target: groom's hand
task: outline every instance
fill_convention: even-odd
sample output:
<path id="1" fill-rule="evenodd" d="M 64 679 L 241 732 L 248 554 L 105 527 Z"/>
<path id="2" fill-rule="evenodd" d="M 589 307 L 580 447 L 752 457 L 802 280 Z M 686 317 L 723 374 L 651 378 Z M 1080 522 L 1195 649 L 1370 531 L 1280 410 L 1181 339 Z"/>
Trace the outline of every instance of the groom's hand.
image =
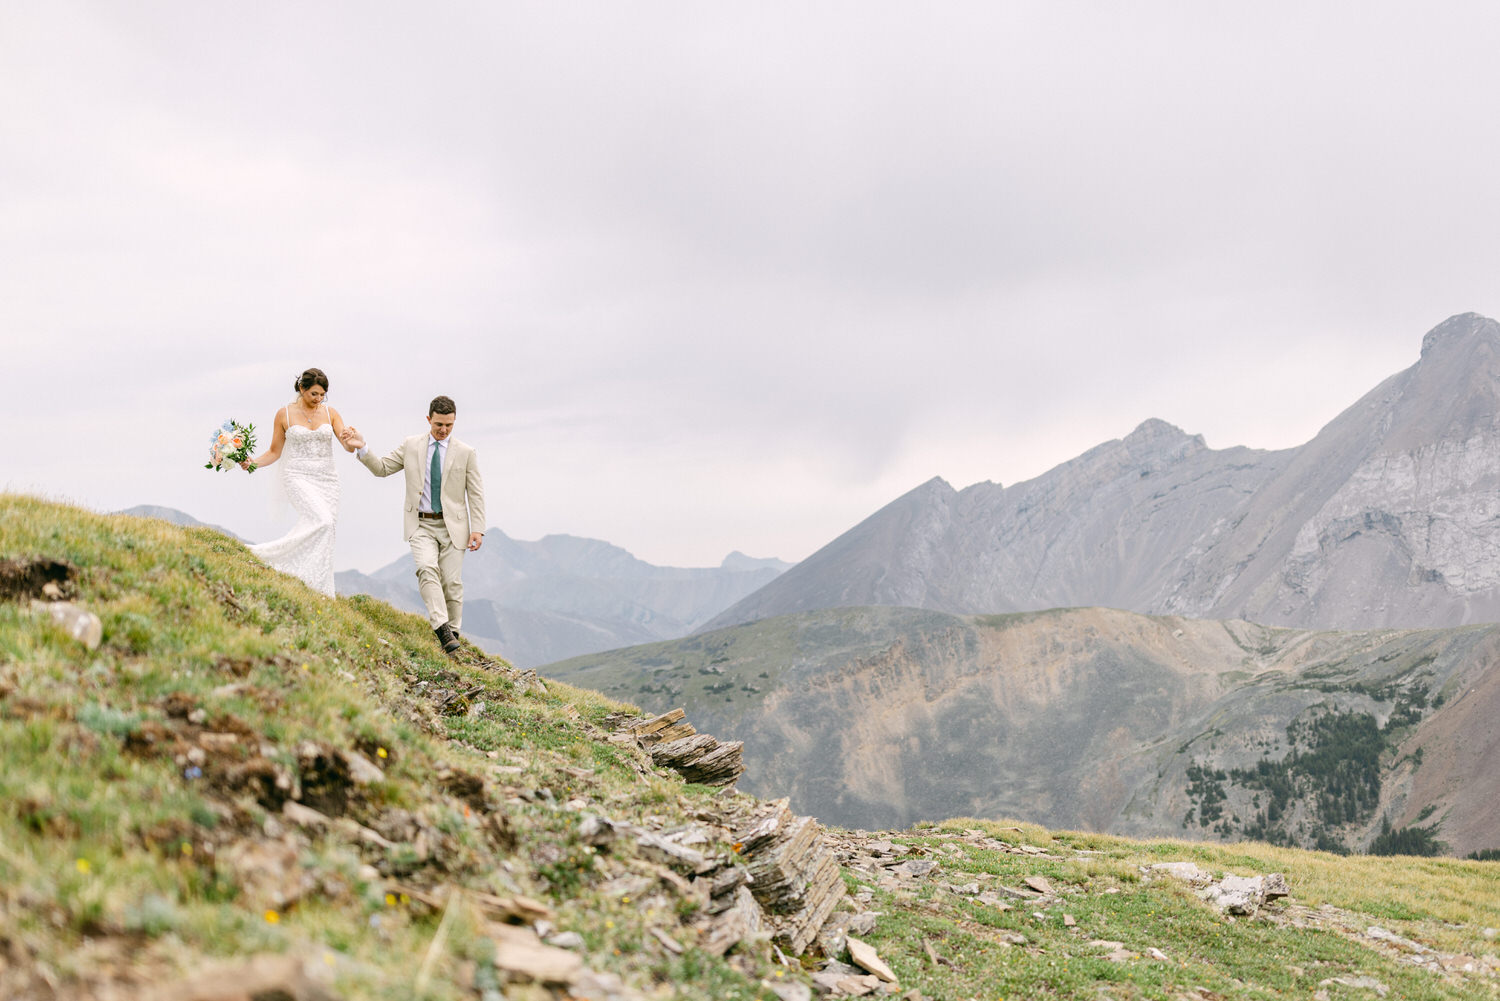
<path id="1" fill-rule="evenodd" d="M 476 551 L 480 549 L 483 537 L 482 533 L 475 532 L 470 535 L 467 547 L 468 551 Z"/>

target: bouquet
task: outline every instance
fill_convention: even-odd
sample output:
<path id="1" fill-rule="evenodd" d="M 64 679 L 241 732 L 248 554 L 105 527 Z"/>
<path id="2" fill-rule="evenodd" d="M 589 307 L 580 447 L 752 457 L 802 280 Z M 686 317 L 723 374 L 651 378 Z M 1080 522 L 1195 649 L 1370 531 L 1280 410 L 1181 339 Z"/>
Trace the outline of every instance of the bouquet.
<path id="1" fill-rule="evenodd" d="M 231 419 L 226 421 L 211 434 L 210 459 L 205 468 L 221 472 L 226 461 L 235 465 L 249 459 L 255 447 L 254 424 L 243 425 Z M 251 464 L 247 470 L 253 472 L 257 466 Z"/>

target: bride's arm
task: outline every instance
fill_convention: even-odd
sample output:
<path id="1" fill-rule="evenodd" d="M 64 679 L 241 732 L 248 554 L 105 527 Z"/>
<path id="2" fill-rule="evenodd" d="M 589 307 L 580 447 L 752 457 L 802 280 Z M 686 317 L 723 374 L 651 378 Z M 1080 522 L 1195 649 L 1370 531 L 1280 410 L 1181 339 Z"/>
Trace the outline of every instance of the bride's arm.
<path id="1" fill-rule="evenodd" d="M 330 407 L 331 426 L 336 438 L 348 453 L 355 453 L 360 446 L 344 441 L 345 425 L 340 414 Z"/>
<path id="2" fill-rule="evenodd" d="M 286 428 L 284 411 L 278 411 L 273 422 L 274 430 L 272 443 L 268 449 L 259 456 L 240 464 L 245 469 L 252 465 L 259 467 L 267 466 L 274 463 L 279 457 L 284 445 Z"/>

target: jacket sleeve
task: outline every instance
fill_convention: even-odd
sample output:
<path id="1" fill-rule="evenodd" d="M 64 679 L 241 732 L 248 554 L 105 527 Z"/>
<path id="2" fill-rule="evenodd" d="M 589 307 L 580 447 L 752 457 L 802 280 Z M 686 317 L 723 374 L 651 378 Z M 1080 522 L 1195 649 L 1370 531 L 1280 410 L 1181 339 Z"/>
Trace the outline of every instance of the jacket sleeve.
<path id="1" fill-rule="evenodd" d="M 467 463 L 466 488 L 466 501 L 469 513 L 470 531 L 483 534 L 486 530 L 483 483 L 477 460 L 477 453 L 471 450 Z"/>
<path id="2" fill-rule="evenodd" d="M 389 454 L 380 458 L 375 458 L 367 449 L 363 456 L 357 456 L 360 462 L 364 465 L 375 475 L 379 477 L 386 477 L 404 469 L 403 446 L 399 446 Z"/>

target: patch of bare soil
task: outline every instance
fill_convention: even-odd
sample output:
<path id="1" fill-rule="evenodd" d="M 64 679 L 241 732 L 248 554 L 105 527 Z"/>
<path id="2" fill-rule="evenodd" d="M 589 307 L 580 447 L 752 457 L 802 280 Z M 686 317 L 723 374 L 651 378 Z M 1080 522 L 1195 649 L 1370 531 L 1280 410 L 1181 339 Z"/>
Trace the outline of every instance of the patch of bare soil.
<path id="1" fill-rule="evenodd" d="M 77 567 L 65 561 L 43 558 L 31 559 L 21 558 L 0 560 L 0 600 L 23 601 L 34 599 L 63 600 L 71 598 L 76 592 Z"/>

